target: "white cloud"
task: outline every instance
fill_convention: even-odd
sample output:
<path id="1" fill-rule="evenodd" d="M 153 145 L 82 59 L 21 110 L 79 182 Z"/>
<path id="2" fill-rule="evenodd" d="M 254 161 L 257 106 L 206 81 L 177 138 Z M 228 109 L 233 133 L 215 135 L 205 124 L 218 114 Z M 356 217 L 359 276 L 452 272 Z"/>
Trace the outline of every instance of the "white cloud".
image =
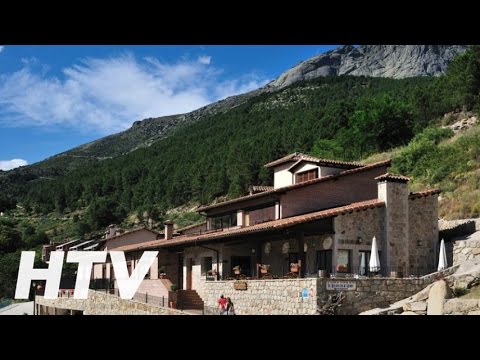
<path id="1" fill-rule="evenodd" d="M 199 57 L 198 58 L 198 62 L 202 64 L 209 65 L 211 62 L 211 56 L 201 56 Z"/>
<path id="2" fill-rule="evenodd" d="M 220 99 L 254 90 L 266 84 L 271 80 L 265 78 L 254 74 L 250 74 L 245 76 L 240 79 L 230 80 L 224 82 L 220 84 L 216 87 L 215 92 L 216 96 Z"/>
<path id="3" fill-rule="evenodd" d="M 4 46 L 0 46 L 0 53 L 4 50 Z"/>
<path id="4" fill-rule="evenodd" d="M 21 58 L 21 62 L 25 65 L 32 65 L 36 63 L 37 63 L 37 58 L 32 56 L 33 57 L 25 57 Z"/>
<path id="5" fill-rule="evenodd" d="M 20 159 L 13 159 L 11 160 L 0 160 L 0 170 L 5 170 L 5 171 L 9 170 L 22 166 L 24 166 L 28 164 L 26 160 Z"/>
<path id="6" fill-rule="evenodd" d="M 222 80 L 222 70 L 204 64 L 211 58 L 195 61 L 183 59 L 175 63 L 166 63 L 154 58 L 137 59 L 131 53 L 120 57 L 99 59 L 87 58 L 63 70 L 63 77 L 49 76 L 44 64 L 36 64 L 35 58 L 23 59 L 24 67 L 17 72 L 0 75 L 0 125 L 9 126 L 32 126 L 53 127 L 64 126 L 91 133 L 107 134 L 126 129 L 135 121 L 147 118 L 188 112 L 222 98 L 253 89 L 266 82 L 262 77 L 243 77 L 238 80 Z"/>

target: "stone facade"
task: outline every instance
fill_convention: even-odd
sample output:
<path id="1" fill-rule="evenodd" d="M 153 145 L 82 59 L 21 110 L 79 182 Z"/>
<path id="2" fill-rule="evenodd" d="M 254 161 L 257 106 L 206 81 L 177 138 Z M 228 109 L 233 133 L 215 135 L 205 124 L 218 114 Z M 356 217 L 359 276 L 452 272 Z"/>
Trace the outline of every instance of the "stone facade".
<path id="1" fill-rule="evenodd" d="M 202 285 L 204 294 L 203 301 L 207 307 L 214 308 L 218 306 L 217 301 L 221 294 L 232 299 L 236 314 L 241 315 L 311 315 L 316 314 L 317 306 L 317 279 L 310 279 L 287 279 L 265 280 L 256 280 L 240 281 L 247 284 L 247 290 L 235 290 L 234 285 L 237 281 L 204 281 Z M 308 297 L 301 297 L 301 292 L 307 288 Z"/>
<path id="2" fill-rule="evenodd" d="M 386 264 L 385 255 L 384 222 L 384 218 L 385 208 L 375 208 L 359 212 L 338 216 L 334 218 L 335 240 L 333 243 L 334 247 L 333 265 L 333 269 L 336 269 L 336 257 L 335 255 L 338 250 L 350 250 L 351 266 L 350 272 L 354 273 L 359 273 L 360 261 L 359 257 L 360 251 L 370 251 L 373 238 L 375 235 L 380 254 L 380 264 Z"/>
<path id="3" fill-rule="evenodd" d="M 48 311 L 49 314 L 53 313 L 44 307 L 69 310 L 82 311 L 84 315 L 187 315 L 181 311 L 169 308 L 156 306 L 135 301 L 122 299 L 114 295 L 104 293 L 90 290 L 87 299 L 78 299 L 62 297 L 55 299 L 46 299 L 42 296 L 36 296 L 36 305 L 41 306 L 43 311 Z"/>
<path id="4" fill-rule="evenodd" d="M 438 195 L 423 197 L 415 199 L 409 199 L 408 204 L 409 230 L 409 258 L 410 270 L 406 275 L 415 274 L 423 275 L 435 271 L 438 259 L 438 249 L 439 245 L 438 240 Z"/>
<path id="5" fill-rule="evenodd" d="M 454 241 L 453 244 L 453 264 L 456 265 L 460 264 L 466 261 L 471 260 L 476 258 L 480 258 L 480 236 L 472 236 L 471 239 Z"/>
<path id="6" fill-rule="evenodd" d="M 390 268 L 396 271 L 403 272 L 409 270 L 409 224 L 408 187 L 407 183 L 400 183 L 388 181 L 382 181 L 378 183 L 378 198 L 386 203 L 384 236 L 386 240 L 385 246 L 386 254 L 385 253 L 386 264 L 389 264 Z"/>
<path id="7" fill-rule="evenodd" d="M 410 296 L 423 289 L 432 280 L 419 278 L 397 279 L 383 278 L 347 279 L 331 279 L 308 278 L 304 279 L 249 280 L 240 282 L 247 284 L 247 290 L 235 290 L 235 281 L 204 281 L 202 285 L 205 305 L 210 308 L 217 308 L 217 301 L 221 294 L 232 299 L 235 307 L 236 314 L 242 315 L 247 314 L 272 315 L 317 315 L 317 305 L 328 298 L 328 296 L 340 292 L 336 290 L 327 290 L 327 283 L 333 282 L 337 285 L 343 283 L 354 284 L 354 290 L 343 290 L 345 298 L 337 313 L 343 315 L 353 315 L 377 307 L 388 306 L 388 304 Z M 308 293 L 308 297 L 301 296 L 305 289 Z"/>

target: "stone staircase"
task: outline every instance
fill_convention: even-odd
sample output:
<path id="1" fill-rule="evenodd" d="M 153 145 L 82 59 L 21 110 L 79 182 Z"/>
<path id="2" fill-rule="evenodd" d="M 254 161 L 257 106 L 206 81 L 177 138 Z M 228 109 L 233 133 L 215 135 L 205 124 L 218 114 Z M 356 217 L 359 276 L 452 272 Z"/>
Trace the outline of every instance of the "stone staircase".
<path id="1" fill-rule="evenodd" d="M 204 302 L 195 290 L 178 290 L 178 302 L 177 306 L 179 309 L 192 310 L 203 310 L 204 306 Z"/>

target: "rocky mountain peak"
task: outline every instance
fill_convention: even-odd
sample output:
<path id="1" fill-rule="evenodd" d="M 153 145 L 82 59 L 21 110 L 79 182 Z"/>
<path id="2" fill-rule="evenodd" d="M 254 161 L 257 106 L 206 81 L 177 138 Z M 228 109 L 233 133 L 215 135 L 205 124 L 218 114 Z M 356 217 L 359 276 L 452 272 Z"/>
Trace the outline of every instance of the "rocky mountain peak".
<path id="1" fill-rule="evenodd" d="M 304 61 L 283 73 L 266 86 L 271 89 L 282 88 L 290 85 L 298 81 L 308 80 L 324 76 L 345 75 L 381 77 L 402 78 L 418 76 L 437 76 L 443 73 L 454 56 L 466 50 L 467 46 L 463 45 L 363 45 L 358 47 L 347 45 L 317 56 Z"/>

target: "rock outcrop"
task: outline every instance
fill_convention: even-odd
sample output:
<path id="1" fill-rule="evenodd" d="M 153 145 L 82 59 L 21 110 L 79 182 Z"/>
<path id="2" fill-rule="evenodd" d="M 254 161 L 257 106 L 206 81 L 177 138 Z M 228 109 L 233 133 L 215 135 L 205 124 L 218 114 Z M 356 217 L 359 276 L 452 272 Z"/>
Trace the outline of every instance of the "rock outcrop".
<path id="1" fill-rule="evenodd" d="M 468 47 L 463 45 L 364 45 L 357 47 L 348 45 L 311 58 L 299 64 L 280 75 L 277 79 L 267 85 L 272 88 L 282 88 L 299 81 L 313 79 L 319 77 L 335 75 L 347 75 L 381 77 L 402 78 L 418 76 L 437 76 L 443 73 L 452 59 L 458 54 L 464 51 Z"/>

